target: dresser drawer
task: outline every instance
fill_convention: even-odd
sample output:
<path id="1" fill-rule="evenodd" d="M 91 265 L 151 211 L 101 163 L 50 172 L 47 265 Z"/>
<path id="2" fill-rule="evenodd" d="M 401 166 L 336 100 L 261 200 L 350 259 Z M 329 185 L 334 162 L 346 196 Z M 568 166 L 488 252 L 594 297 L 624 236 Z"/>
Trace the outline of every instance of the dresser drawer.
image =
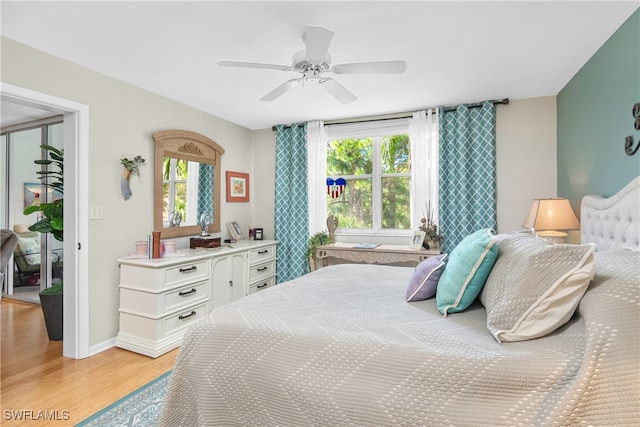
<path id="1" fill-rule="evenodd" d="M 185 328 L 190 324 L 208 315 L 208 303 L 204 303 L 184 310 L 178 313 L 168 316 L 163 319 L 164 331 L 164 337 Z"/>
<path id="2" fill-rule="evenodd" d="M 251 250 L 249 253 L 249 264 L 252 265 L 258 264 L 275 259 L 276 255 L 276 246 L 275 245 L 271 246 L 268 246 Z"/>
<path id="3" fill-rule="evenodd" d="M 248 294 L 251 294 L 267 288 L 275 285 L 275 275 L 270 277 L 251 284 L 249 287 Z"/>
<path id="4" fill-rule="evenodd" d="M 196 262 L 182 264 L 178 266 L 166 269 L 165 278 L 165 287 L 169 287 L 183 283 L 192 283 L 206 278 L 210 275 L 208 269 L 209 261 L 207 260 L 194 261 Z"/>
<path id="5" fill-rule="evenodd" d="M 128 337 L 130 342 L 132 337 L 137 337 L 133 340 L 144 345 L 153 342 L 159 342 L 167 337 L 178 333 L 189 325 L 195 321 L 208 315 L 208 300 L 203 302 L 173 313 L 160 317 L 155 317 L 142 315 L 137 312 L 133 313 L 120 308 L 120 334 Z"/>
<path id="6" fill-rule="evenodd" d="M 163 298 L 164 302 L 163 312 L 167 312 L 179 309 L 200 300 L 205 300 L 208 298 L 209 280 L 206 280 L 193 284 L 165 293 Z"/>
<path id="7" fill-rule="evenodd" d="M 205 279 L 195 283 L 186 285 L 163 293 L 141 292 L 136 289 L 132 289 L 120 286 L 120 308 L 128 312 L 150 317 L 161 317 L 166 313 L 181 309 L 181 308 L 208 300 L 209 279 Z"/>
<path id="8" fill-rule="evenodd" d="M 258 281 L 269 277 L 275 275 L 276 262 L 275 260 L 270 262 L 262 264 L 251 266 L 249 269 L 249 282 L 250 284 L 256 281 Z"/>

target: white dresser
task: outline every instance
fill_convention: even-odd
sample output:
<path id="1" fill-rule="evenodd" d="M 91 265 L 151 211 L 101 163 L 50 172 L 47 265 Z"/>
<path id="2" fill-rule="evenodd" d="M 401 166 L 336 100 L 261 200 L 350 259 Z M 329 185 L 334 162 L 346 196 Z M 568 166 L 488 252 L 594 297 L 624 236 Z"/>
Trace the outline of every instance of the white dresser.
<path id="1" fill-rule="evenodd" d="M 116 341 L 116 346 L 152 357 L 157 357 L 179 346 L 185 330 L 192 322 L 205 316 L 212 310 L 249 294 L 276 284 L 276 241 L 251 241 L 247 240 L 212 249 L 180 250 L 185 256 L 156 259 L 119 259 L 120 269 L 120 307 L 119 311 L 120 325 Z"/>

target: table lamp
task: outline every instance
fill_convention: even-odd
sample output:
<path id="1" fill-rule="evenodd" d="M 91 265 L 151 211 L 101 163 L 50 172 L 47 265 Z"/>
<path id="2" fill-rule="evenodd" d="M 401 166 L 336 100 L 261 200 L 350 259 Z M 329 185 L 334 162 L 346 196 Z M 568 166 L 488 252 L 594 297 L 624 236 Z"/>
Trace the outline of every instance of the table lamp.
<path id="1" fill-rule="evenodd" d="M 546 199 L 534 199 L 528 216 L 522 226 L 535 231 L 537 236 L 554 243 L 564 243 L 568 233 L 557 230 L 572 230 L 580 228 L 580 224 L 571 206 L 568 198 L 550 198 Z"/>

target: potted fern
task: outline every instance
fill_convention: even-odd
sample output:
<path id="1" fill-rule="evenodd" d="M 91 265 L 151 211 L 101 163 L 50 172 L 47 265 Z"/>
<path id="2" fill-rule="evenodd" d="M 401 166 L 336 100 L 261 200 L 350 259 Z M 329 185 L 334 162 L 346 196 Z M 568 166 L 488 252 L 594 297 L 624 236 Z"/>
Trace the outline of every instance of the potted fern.
<path id="1" fill-rule="evenodd" d="M 58 283 L 39 292 L 39 296 L 49 339 L 54 340 L 63 340 L 63 283 Z M 63 241 L 63 199 L 62 197 L 51 202 L 47 202 L 29 206 L 24 211 L 24 216 L 36 212 L 41 212 L 42 216 L 37 222 L 30 226 L 29 230 L 44 233 L 51 233 L 56 240 Z M 42 183 L 48 188 L 63 194 L 64 186 L 64 156 L 63 151 L 49 145 L 40 145 L 41 149 L 48 151 L 49 159 L 35 160 L 35 164 L 40 165 L 53 166 L 53 168 L 37 172 Z"/>

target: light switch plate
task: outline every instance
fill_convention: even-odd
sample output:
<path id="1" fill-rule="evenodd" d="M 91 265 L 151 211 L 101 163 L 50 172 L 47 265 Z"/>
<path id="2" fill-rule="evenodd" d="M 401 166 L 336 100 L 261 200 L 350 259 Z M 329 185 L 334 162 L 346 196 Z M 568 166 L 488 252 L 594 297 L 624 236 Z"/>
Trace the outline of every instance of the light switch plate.
<path id="1" fill-rule="evenodd" d="M 90 209 L 90 219 L 104 219 L 103 206 L 91 206 Z"/>

